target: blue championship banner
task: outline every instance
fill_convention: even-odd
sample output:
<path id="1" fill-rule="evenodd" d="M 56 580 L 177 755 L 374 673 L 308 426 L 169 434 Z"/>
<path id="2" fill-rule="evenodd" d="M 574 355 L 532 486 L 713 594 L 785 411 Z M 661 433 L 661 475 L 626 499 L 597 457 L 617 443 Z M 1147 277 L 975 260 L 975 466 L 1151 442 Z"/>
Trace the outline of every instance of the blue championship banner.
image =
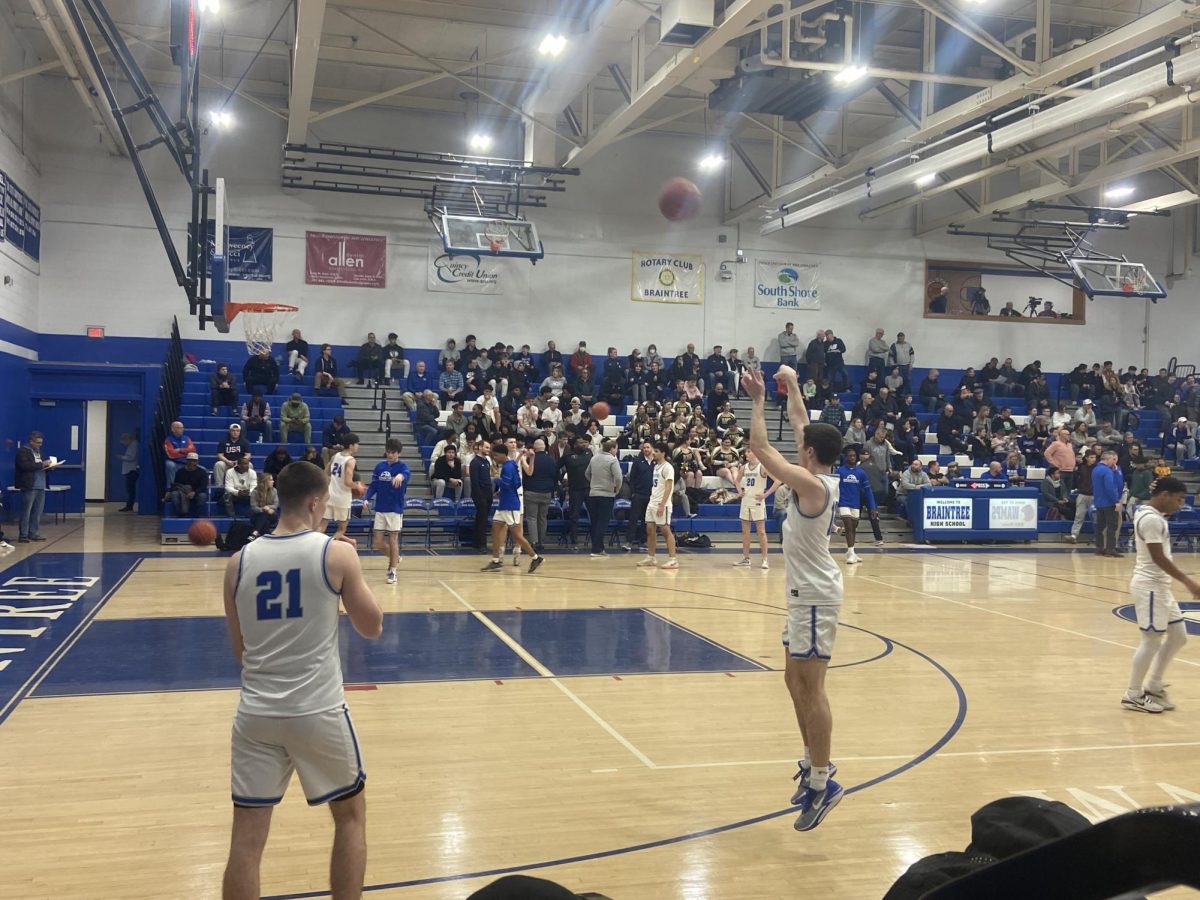
<path id="1" fill-rule="evenodd" d="M 273 281 L 273 228 L 228 226 L 227 261 L 229 280 L 268 282 Z M 215 249 L 215 223 L 210 219 L 207 224 L 207 242 L 210 265 Z"/>
<path id="2" fill-rule="evenodd" d="M 24 193 L 12 180 L 10 176 L 6 176 L 6 188 L 4 200 L 4 230 L 6 240 L 15 248 L 24 251 L 25 247 L 26 219 L 26 198 Z"/>

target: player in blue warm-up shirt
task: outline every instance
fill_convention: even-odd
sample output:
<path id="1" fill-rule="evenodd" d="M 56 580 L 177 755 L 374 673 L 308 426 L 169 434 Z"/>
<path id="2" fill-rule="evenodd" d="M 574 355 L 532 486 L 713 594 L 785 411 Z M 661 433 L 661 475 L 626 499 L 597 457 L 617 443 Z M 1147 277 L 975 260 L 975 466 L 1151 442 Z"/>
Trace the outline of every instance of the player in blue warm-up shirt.
<path id="1" fill-rule="evenodd" d="M 533 573 L 542 563 L 544 558 L 534 550 L 523 534 L 522 516 L 520 491 L 522 484 L 520 467 L 517 461 L 509 458 L 509 448 L 503 440 L 496 440 L 489 446 L 494 469 L 499 466 L 498 500 L 492 528 L 492 559 L 482 571 L 498 571 L 502 565 L 500 558 L 506 537 L 511 537 L 518 548 L 531 556 L 529 572 Z M 533 449 L 523 451 L 529 455 L 533 455 Z"/>
<path id="2" fill-rule="evenodd" d="M 365 494 L 363 509 L 364 514 L 369 513 L 373 500 L 375 512 L 374 531 L 377 550 L 387 551 L 389 563 L 387 574 L 387 584 L 396 583 L 396 567 L 400 560 L 399 541 L 403 523 L 406 490 L 411 479 L 411 468 L 399 458 L 402 452 L 402 442 L 394 437 L 387 441 L 385 449 L 386 459 L 377 464 Z"/>
<path id="3" fill-rule="evenodd" d="M 846 564 L 854 564 L 861 561 L 854 550 L 857 529 L 862 503 L 866 501 L 869 515 L 877 546 L 882 545 L 882 536 L 879 523 L 876 503 L 867 473 L 858 463 L 858 453 L 852 449 L 846 449 L 843 464 L 834 470 L 833 474 L 840 479 L 839 502 L 838 514 L 842 520 L 847 546 Z"/>

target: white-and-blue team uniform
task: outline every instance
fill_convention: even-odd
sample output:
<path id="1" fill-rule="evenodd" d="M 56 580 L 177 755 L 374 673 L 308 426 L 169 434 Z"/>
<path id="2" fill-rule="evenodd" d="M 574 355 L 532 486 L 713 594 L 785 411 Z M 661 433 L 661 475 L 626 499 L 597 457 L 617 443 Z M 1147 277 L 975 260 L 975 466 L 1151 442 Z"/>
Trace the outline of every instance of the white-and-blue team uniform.
<path id="1" fill-rule="evenodd" d="M 407 488 L 411 480 L 411 471 L 409 466 L 400 459 L 394 464 L 384 460 L 376 465 L 370 482 L 367 487 L 364 499 L 369 502 L 375 511 L 374 528 L 385 533 L 401 533 Z M 404 475 L 404 480 L 400 488 L 393 487 L 392 480 L 396 475 Z"/>
<path id="2" fill-rule="evenodd" d="M 825 489 L 825 500 L 819 512 L 809 516 L 800 509 L 798 496 L 794 490 L 790 492 L 787 515 L 782 526 L 782 545 L 785 567 L 788 619 L 783 635 L 783 642 L 792 658 L 827 660 L 831 658 L 843 596 L 842 572 L 828 550 L 839 501 L 839 477 L 831 474 L 817 474 Z"/>
<path id="3" fill-rule="evenodd" d="M 839 478 L 839 497 L 838 516 L 859 519 L 862 503 L 865 498 L 869 510 L 876 510 L 876 502 L 866 471 L 860 466 L 850 467 L 843 464 L 832 473 Z"/>
<path id="4" fill-rule="evenodd" d="M 234 597 L 243 643 L 241 694 L 233 725 L 231 759 L 233 803 L 243 807 L 273 806 L 282 799 L 294 770 L 310 806 L 349 797 L 361 790 L 366 778 L 360 750 L 344 697 L 338 642 L 339 594 L 330 586 L 325 566 L 332 538 L 309 531 L 293 534 L 263 536 L 242 548 Z"/>

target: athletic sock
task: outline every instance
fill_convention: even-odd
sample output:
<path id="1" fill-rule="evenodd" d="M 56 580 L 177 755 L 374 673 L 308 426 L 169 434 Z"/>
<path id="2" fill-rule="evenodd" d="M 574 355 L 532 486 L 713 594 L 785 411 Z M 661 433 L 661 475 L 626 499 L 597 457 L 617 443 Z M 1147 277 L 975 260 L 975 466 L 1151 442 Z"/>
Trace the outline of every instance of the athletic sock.
<path id="1" fill-rule="evenodd" d="M 494 563 L 498 563 L 501 561 L 499 557 L 493 556 L 492 561 Z"/>
<path id="2" fill-rule="evenodd" d="M 812 763 L 809 748 L 806 744 L 803 753 L 803 763 L 804 767 L 811 769 Z"/>
<path id="3" fill-rule="evenodd" d="M 829 767 L 828 765 L 820 767 L 814 766 L 811 770 L 809 781 L 809 786 L 814 790 L 821 791 L 826 788 L 829 777 Z"/>

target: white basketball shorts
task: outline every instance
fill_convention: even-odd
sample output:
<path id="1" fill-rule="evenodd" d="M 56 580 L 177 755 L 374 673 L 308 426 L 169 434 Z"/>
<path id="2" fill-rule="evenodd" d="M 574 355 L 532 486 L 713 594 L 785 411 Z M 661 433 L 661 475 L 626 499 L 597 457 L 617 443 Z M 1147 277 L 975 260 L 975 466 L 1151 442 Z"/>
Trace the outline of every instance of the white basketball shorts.
<path id="1" fill-rule="evenodd" d="M 658 504 L 651 502 L 647 508 L 646 515 L 646 522 L 650 524 L 666 526 L 670 526 L 671 522 L 672 509 L 672 505 L 669 501 L 664 505 L 662 514 L 660 516 Z"/>
<path id="2" fill-rule="evenodd" d="M 738 517 L 742 520 L 755 522 L 760 521 L 765 521 L 766 515 L 766 508 L 765 501 L 760 499 L 749 501 L 742 499 Z"/>
<path id="3" fill-rule="evenodd" d="M 1143 631 L 1165 632 L 1169 625 L 1185 620 L 1180 607 L 1168 586 L 1147 582 L 1139 583 L 1135 582 L 1131 584 L 1130 591 L 1133 598 L 1138 627 Z"/>
<path id="4" fill-rule="evenodd" d="M 849 517 L 858 520 L 860 517 L 860 508 L 842 507 L 838 507 L 838 517 L 841 518 Z"/>
<path id="5" fill-rule="evenodd" d="M 401 532 L 403 525 L 403 513 L 386 513 L 376 512 L 374 519 L 374 530 L 390 533 L 392 532 L 397 533 Z"/>
<path id="6" fill-rule="evenodd" d="M 309 805 L 316 805 L 352 796 L 362 788 L 366 778 L 360 750 L 348 709 L 343 705 L 335 709 L 306 716 L 274 717 L 251 715 L 239 711 L 235 714 L 232 732 L 232 798 L 235 805 L 249 807 L 273 806 L 282 800 L 293 772 L 297 773 Z"/>
<path id="7" fill-rule="evenodd" d="M 816 659 L 828 661 L 831 657 L 835 640 L 840 610 L 840 605 L 816 605 L 789 603 L 787 624 L 783 632 L 783 643 L 793 659 Z"/>
<path id="8" fill-rule="evenodd" d="M 350 507 L 336 507 L 332 505 L 327 505 L 324 518 L 328 520 L 341 523 L 348 520 L 350 511 Z"/>
<path id="9" fill-rule="evenodd" d="M 506 526 L 519 526 L 522 522 L 522 516 L 520 510 L 497 510 L 494 516 L 494 520 L 501 523 Z"/>

